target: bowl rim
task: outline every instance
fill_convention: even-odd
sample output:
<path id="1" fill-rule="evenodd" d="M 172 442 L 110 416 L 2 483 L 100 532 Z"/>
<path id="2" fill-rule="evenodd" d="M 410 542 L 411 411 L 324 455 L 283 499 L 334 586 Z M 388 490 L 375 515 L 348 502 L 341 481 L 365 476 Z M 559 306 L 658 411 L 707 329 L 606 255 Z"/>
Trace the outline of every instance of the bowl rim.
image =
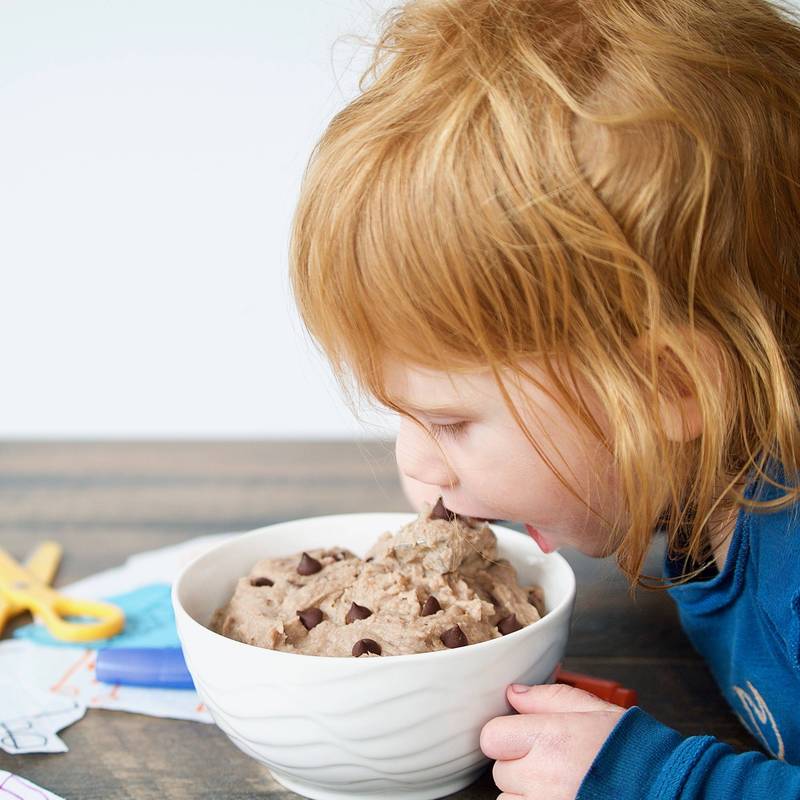
<path id="1" fill-rule="evenodd" d="M 189 573 L 199 561 L 222 549 L 240 542 L 243 537 L 255 538 L 267 531 L 281 526 L 314 520 L 318 521 L 346 517 L 389 516 L 404 517 L 408 523 L 419 515 L 413 512 L 392 512 L 373 511 L 369 512 L 347 512 L 286 520 L 246 531 L 216 543 L 193 557 L 180 571 L 172 582 L 171 597 L 173 607 L 188 625 L 222 646 L 246 648 L 252 658 L 255 651 L 271 654 L 267 658 L 294 658 L 311 656 L 315 661 L 338 664 L 358 662 L 384 664 L 390 660 L 402 659 L 404 664 L 411 660 L 464 656 L 464 650 L 476 653 L 478 648 L 498 647 L 500 642 L 516 641 L 532 631 L 553 626 L 572 607 L 576 593 L 576 577 L 573 569 L 565 557 L 557 551 L 545 554 L 533 539 L 529 539 L 530 545 L 545 559 L 555 560 L 565 572 L 568 580 L 567 590 L 557 605 L 538 620 L 510 634 L 461 647 L 415 653 L 397 654 L 372 658 L 355 658 L 297 653 L 261 647 L 224 636 L 197 621 L 184 607 L 178 595 Z M 521 532 L 509 527 L 495 523 L 486 523 L 493 529 L 498 527 L 509 533 L 524 536 Z M 516 571 L 518 566 L 509 558 Z"/>

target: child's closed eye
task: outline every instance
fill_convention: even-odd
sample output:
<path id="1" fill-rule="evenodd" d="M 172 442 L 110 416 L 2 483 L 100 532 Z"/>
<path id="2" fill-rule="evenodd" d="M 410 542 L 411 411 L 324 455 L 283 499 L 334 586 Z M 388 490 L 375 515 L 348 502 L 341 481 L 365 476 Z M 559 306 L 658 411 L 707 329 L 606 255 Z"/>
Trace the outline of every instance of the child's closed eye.
<path id="1" fill-rule="evenodd" d="M 453 437 L 457 436 L 463 432 L 467 424 L 466 420 L 457 423 L 445 424 L 440 424 L 430 423 L 430 428 L 431 432 L 435 438 L 439 438 L 441 436 L 449 436 Z"/>

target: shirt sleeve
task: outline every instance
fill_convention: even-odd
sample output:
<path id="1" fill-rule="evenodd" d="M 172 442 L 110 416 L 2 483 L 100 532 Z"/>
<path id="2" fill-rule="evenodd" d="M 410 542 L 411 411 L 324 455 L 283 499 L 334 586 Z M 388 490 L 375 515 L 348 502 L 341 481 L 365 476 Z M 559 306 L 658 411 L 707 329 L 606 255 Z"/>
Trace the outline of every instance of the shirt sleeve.
<path id="1" fill-rule="evenodd" d="M 683 737 L 676 731 L 662 724 L 635 705 L 622 716 L 596 757 L 580 786 L 576 800 L 701 800 L 760 799 L 779 800 L 800 798 L 800 768 L 757 752 L 736 753 L 730 746 L 710 736 Z"/>

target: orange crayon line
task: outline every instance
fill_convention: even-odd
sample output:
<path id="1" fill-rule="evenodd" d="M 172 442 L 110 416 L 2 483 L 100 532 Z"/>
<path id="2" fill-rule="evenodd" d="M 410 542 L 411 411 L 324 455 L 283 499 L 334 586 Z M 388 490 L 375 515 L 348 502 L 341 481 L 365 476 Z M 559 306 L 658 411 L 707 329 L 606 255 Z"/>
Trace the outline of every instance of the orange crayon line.
<path id="1" fill-rule="evenodd" d="M 72 675 L 81 665 L 86 659 L 91 657 L 92 651 L 90 650 L 85 650 L 79 659 L 75 661 L 54 685 L 49 690 L 55 692 L 59 691 Z"/>

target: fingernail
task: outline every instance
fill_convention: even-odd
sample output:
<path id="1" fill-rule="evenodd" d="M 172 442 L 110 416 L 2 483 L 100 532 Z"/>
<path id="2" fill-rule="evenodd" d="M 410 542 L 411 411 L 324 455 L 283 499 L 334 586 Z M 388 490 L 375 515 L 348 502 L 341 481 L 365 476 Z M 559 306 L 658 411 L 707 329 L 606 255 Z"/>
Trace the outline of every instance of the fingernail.
<path id="1" fill-rule="evenodd" d="M 511 687 L 512 692 L 517 693 L 524 693 L 528 691 L 530 687 L 525 685 L 519 684 L 512 684 Z"/>

